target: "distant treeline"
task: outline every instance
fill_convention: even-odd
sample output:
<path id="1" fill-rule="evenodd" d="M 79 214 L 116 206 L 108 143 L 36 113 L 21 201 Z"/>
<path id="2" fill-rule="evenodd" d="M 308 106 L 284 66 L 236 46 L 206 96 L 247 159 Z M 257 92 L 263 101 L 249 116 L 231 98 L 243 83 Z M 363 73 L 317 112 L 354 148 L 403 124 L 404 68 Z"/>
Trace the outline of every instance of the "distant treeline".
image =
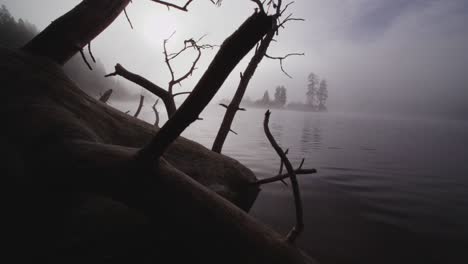
<path id="1" fill-rule="evenodd" d="M 113 89 L 111 100 L 127 100 L 137 98 L 137 94 L 130 94 L 116 79 L 103 78 L 106 73 L 104 66 L 101 61 L 97 60 L 95 64 L 91 62 L 93 70 L 89 70 L 79 55 L 71 59 L 64 67 L 64 69 L 68 76 L 78 84 L 78 86 L 91 96 L 96 98 L 109 89 Z M 10 13 L 6 6 L 2 5 L 0 9 L 0 46 L 13 49 L 21 47 L 38 34 L 37 28 L 32 24 L 25 20 L 21 19 L 16 20 Z"/>
<path id="2" fill-rule="evenodd" d="M 243 106 L 266 108 L 281 108 L 304 111 L 316 111 L 320 112 L 327 111 L 326 103 L 328 98 L 328 82 L 324 79 L 320 79 L 315 73 L 309 73 L 307 88 L 305 95 L 305 102 L 291 102 L 287 104 L 287 89 L 283 86 L 277 86 L 275 90 L 274 99 L 271 99 L 268 90 L 266 90 L 262 98 L 257 100 L 252 100 L 248 97 L 245 97 L 242 102 Z M 229 105 L 229 100 L 225 99 L 221 102 Z"/>

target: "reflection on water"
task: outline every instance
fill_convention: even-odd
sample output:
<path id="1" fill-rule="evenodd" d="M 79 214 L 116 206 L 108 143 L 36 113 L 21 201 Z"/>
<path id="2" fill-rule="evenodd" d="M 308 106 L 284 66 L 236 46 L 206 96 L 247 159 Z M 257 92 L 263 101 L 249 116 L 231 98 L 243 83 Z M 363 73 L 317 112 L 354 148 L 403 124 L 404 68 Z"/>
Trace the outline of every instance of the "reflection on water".
<path id="1" fill-rule="evenodd" d="M 274 110 L 269 124 L 273 134 L 283 148 L 290 148 L 288 156 L 296 167 L 306 157 L 305 167 L 318 169 L 319 174 L 299 177 L 304 201 L 306 229 L 299 243 L 314 256 L 326 263 L 468 263 L 468 254 L 464 252 L 468 246 L 468 173 L 467 151 L 468 141 L 468 123 L 459 121 L 414 120 L 354 115 L 319 113 L 308 113 Z M 260 178 L 274 175 L 278 169 L 280 161 L 266 139 L 262 125 L 264 110 L 248 109 L 247 113 L 239 113 L 232 127 L 239 135 L 229 134 L 223 153 L 235 158 L 253 170 Z M 278 183 L 264 187 L 251 213 L 284 234 L 294 223 L 294 206 L 291 190 Z M 210 148 L 222 118 L 219 109 L 210 106 L 203 115 L 204 119 L 193 124 L 183 135 Z M 154 117 L 149 112 L 148 120 Z"/>

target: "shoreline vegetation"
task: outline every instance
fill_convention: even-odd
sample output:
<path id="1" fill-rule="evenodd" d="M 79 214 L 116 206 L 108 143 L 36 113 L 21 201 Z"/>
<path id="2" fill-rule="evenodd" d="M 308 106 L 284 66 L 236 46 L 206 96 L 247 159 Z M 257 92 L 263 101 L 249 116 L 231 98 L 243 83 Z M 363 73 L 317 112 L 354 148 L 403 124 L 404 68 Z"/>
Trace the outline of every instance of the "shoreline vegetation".
<path id="1" fill-rule="evenodd" d="M 96 262 L 119 263 L 156 263 L 167 259 L 171 263 L 273 263 L 309 264 L 317 263 L 294 243 L 303 230 L 302 205 L 296 175 L 316 173 L 314 169 L 302 169 L 303 162 L 295 171 L 281 148 L 269 132 L 268 125 L 269 111 L 265 117 L 264 126 L 267 137 L 282 161 L 279 173 L 270 182 L 291 180 L 296 208 L 296 224 L 287 235 L 281 235 L 247 213 L 261 190 L 261 185 L 253 172 L 237 161 L 179 136 L 190 124 L 197 121 L 201 113 L 239 62 L 268 34 L 279 31 L 279 19 L 289 5 L 282 6 L 281 0 L 269 4 L 275 13 L 269 15 L 260 1 L 254 1 L 259 7 L 220 45 L 216 55 L 185 101 L 160 128 L 110 106 L 106 103 L 112 93 L 105 90 L 99 98 L 87 94 L 65 73 L 63 65 L 79 54 L 89 69 L 96 63 L 91 50 L 91 41 L 109 26 L 117 16 L 124 13 L 131 0 L 83 1 L 19 48 L 0 48 L 0 82 L 3 86 L 6 103 L 0 107 L 6 122 L 2 132 L 2 166 L 7 172 L 8 197 L 14 197 L 4 212 L 7 219 L 8 232 L 4 236 L 7 246 L 5 259 L 12 258 L 19 262 L 76 263 Z M 15 26 L 16 22 L 2 6 L 0 25 Z M 191 0 L 183 7 L 157 0 L 160 4 L 186 12 Z M 84 52 L 85 47 L 93 60 L 90 64 Z M 287 171 L 283 175 L 283 165 Z"/>
<path id="2" fill-rule="evenodd" d="M 310 73 L 308 77 L 307 89 L 305 94 L 306 102 L 293 102 L 287 103 L 287 89 L 283 86 L 277 86 L 275 90 L 274 98 L 271 100 L 268 89 L 265 91 L 263 97 L 257 100 L 253 100 L 248 97 L 244 97 L 240 103 L 240 105 L 247 107 L 266 109 L 270 109 L 287 110 L 307 112 L 327 112 L 328 110 L 326 103 L 328 99 L 328 83 L 326 79 L 321 79 L 314 73 Z M 218 103 L 222 106 L 226 106 L 231 104 L 230 99 L 223 99 Z"/>

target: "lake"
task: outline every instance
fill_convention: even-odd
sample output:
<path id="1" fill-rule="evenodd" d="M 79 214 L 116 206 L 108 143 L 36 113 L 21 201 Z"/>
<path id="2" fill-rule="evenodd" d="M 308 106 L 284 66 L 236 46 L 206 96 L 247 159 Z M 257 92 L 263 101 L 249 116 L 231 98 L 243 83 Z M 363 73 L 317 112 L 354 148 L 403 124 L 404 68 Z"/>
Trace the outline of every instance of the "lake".
<path id="1" fill-rule="evenodd" d="M 282 147 L 290 149 L 289 157 L 294 166 L 298 166 L 302 158 L 306 159 L 304 168 L 317 168 L 318 174 L 299 176 L 305 213 L 305 230 L 298 242 L 309 254 L 323 263 L 468 263 L 468 128 L 468 122 L 424 119 L 344 113 L 312 113 L 281 110 L 273 110 L 270 123 L 272 133 Z M 265 110 L 248 108 L 248 112 L 238 112 L 233 128 L 239 135 L 230 134 L 222 152 L 236 159 L 254 171 L 259 178 L 274 176 L 278 172 L 280 161 L 264 135 L 262 124 Z M 294 224 L 295 218 L 292 190 L 279 182 L 264 186 L 250 213 L 282 234 L 286 234 Z M 209 106 L 201 116 L 203 120 L 195 122 L 183 135 L 210 148 L 220 125 L 224 109 L 218 106 Z M 148 109 L 143 112 L 144 118 L 153 123 L 154 114 Z"/>

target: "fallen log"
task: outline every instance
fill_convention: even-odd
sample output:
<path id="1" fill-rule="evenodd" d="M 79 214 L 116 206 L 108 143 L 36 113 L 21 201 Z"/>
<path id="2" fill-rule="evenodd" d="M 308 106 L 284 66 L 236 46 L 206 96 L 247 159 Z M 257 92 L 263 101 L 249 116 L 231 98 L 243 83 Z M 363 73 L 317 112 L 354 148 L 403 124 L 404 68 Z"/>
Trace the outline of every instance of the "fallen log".
<path id="1" fill-rule="evenodd" d="M 18 249 L 33 259 L 62 260 L 73 255 L 68 252 L 74 252 L 83 257 L 82 246 L 90 247 L 88 262 L 106 257 L 98 254 L 121 255 L 120 249 L 98 250 L 106 245 L 77 244 L 65 249 L 57 245 L 68 245 L 74 236 L 63 236 L 70 232 L 62 219 L 76 219 L 69 210 L 83 205 L 75 200 L 78 195 L 98 194 L 129 208 L 125 213 L 131 221 L 126 222 L 90 220 L 90 225 L 106 226 L 117 232 L 124 227 L 130 233 L 148 233 L 150 238 L 139 236 L 147 247 L 138 254 L 154 261 L 166 256 L 174 263 L 198 262 L 211 263 L 313 263 L 303 252 L 286 242 L 283 238 L 254 219 L 238 207 L 249 207 L 259 189 L 253 184 L 256 180 L 251 171 L 232 159 L 212 152 L 198 144 L 179 137 L 167 150 L 159 161 L 154 160 L 150 167 L 141 167 L 135 156 L 139 148 L 147 143 L 158 131 L 153 125 L 145 123 L 103 104 L 81 92 L 54 62 L 13 51 L 0 49 L 0 81 L 3 85 L 7 103 L 0 107 L 6 125 L 0 138 L 9 143 L 7 158 L 2 165 L 12 171 L 5 177 L 14 179 L 9 186 L 16 199 L 10 202 L 13 211 L 6 211 L 4 215 L 13 216 L 10 228 L 14 238 L 19 239 Z M 97 212 L 101 212 L 99 203 L 90 202 Z M 142 214 L 145 221 L 136 220 L 136 214 Z M 109 232 L 109 239 L 118 239 Z"/>

